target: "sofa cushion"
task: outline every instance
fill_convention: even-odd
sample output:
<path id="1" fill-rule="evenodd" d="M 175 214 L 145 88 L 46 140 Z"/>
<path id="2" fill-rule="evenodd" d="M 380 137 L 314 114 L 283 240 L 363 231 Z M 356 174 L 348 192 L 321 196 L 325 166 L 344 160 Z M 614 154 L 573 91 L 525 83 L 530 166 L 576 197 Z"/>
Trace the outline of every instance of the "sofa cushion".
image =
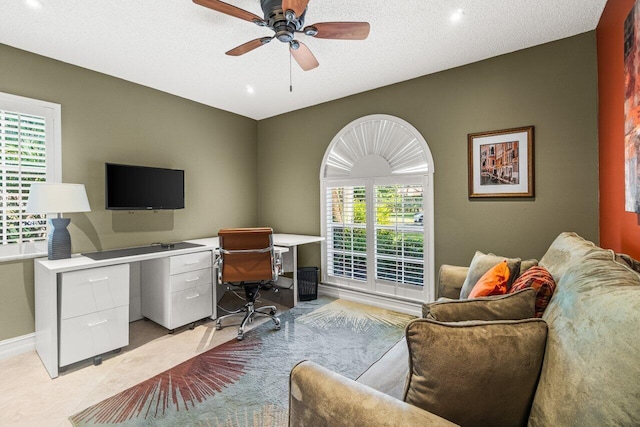
<path id="1" fill-rule="evenodd" d="M 539 262 L 539 265 L 547 269 L 551 273 L 557 285 L 566 270 L 576 264 L 580 264 L 584 256 L 592 252 L 597 252 L 602 249 L 573 232 L 563 232 L 553 241 L 548 249 Z"/>
<path id="2" fill-rule="evenodd" d="M 468 297 L 469 298 L 473 298 L 496 295 L 503 295 L 507 293 L 508 289 L 508 284 L 510 277 L 509 269 L 506 260 L 504 260 L 488 270 L 476 283 L 473 287 Z"/>
<path id="3" fill-rule="evenodd" d="M 392 347 L 362 373 L 356 380 L 358 382 L 402 401 L 405 382 L 408 374 L 408 351 L 405 338 L 402 338 Z"/>
<path id="4" fill-rule="evenodd" d="M 519 273 L 521 275 L 526 271 L 532 267 L 537 266 L 538 266 L 538 260 L 534 259 L 528 259 L 526 260 L 522 260 L 521 263 Z"/>
<path id="5" fill-rule="evenodd" d="M 617 253 L 616 256 L 616 261 L 620 262 L 621 263 L 626 264 L 633 270 L 637 272 L 640 272 L 640 261 L 637 260 L 626 254 L 621 253 Z"/>
<path id="6" fill-rule="evenodd" d="M 409 375 L 404 397 L 405 401 L 451 421 L 462 426 L 525 426 L 527 421 L 543 358 L 547 331 L 546 323 L 540 319 L 531 319 L 512 321 L 441 323 L 427 319 L 415 319 L 406 326 L 406 335 L 409 351 Z"/>
<path id="7" fill-rule="evenodd" d="M 512 287 L 509 292 L 511 293 L 519 291 L 523 289 L 531 288 L 535 290 L 536 295 L 535 306 L 535 316 L 541 318 L 555 290 L 556 286 L 554 279 L 548 271 L 543 267 L 535 266 L 520 275 L 514 282 Z"/>
<path id="8" fill-rule="evenodd" d="M 442 322 L 450 322 L 476 320 L 483 320 L 487 321 L 498 320 L 516 320 L 530 318 L 534 317 L 535 294 L 535 290 L 531 289 L 526 289 L 504 295 L 462 300 L 440 300 L 436 302 L 422 304 L 422 317 Z"/>
<path id="9" fill-rule="evenodd" d="M 483 275 L 494 266 L 506 259 L 510 272 L 510 279 L 506 288 L 510 288 L 514 278 L 518 276 L 520 268 L 521 258 L 507 258 L 489 253 L 490 254 L 485 254 L 477 250 L 470 264 L 468 272 L 460 292 L 460 299 L 467 299 L 474 286 Z"/>
<path id="10" fill-rule="evenodd" d="M 557 288 L 542 318 L 548 322 L 549 331 L 544 363 L 530 418 L 530 426 L 535 427 L 569 425 L 590 426 L 640 426 L 640 340 L 638 336 L 640 329 L 640 276 L 626 265 L 616 263 L 614 252 L 600 248 L 572 233 L 561 233 L 540 262 L 556 277 Z M 563 266 L 559 261 L 562 257 L 565 261 Z"/>
<path id="11" fill-rule="evenodd" d="M 460 299 L 461 289 L 469 270 L 469 266 L 457 266 L 442 264 L 438 272 L 438 297 L 442 298 L 443 297 L 453 299 Z"/>

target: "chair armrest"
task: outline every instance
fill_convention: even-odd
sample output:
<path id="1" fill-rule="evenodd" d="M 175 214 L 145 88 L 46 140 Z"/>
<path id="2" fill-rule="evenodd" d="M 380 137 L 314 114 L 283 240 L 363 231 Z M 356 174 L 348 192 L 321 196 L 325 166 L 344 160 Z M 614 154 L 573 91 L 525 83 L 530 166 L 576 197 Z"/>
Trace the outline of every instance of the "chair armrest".
<path id="1" fill-rule="evenodd" d="M 274 283 L 277 281 L 278 277 L 282 275 L 283 273 L 283 260 L 282 253 L 280 252 L 275 252 L 274 250 L 274 271 L 275 269 L 274 278 Z"/>
<path id="2" fill-rule="evenodd" d="M 438 276 L 438 297 L 443 297 L 455 299 L 459 299 L 460 291 L 468 273 L 469 267 L 459 266 L 455 266 L 444 264 L 440 268 Z"/>
<path id="3" fill-rule="evenodd" d="M 289 427 L 303 426 L 308 427 L 316 426 L 357 427 L 363 426 L 380 427 L 398 426 L 400 422 L 404 426 L 438 426 L 447 427 L 456 425 L 438 416 L 349 379 L 309 361 L 303 361 L 293 368 L 290 375 Z"/>

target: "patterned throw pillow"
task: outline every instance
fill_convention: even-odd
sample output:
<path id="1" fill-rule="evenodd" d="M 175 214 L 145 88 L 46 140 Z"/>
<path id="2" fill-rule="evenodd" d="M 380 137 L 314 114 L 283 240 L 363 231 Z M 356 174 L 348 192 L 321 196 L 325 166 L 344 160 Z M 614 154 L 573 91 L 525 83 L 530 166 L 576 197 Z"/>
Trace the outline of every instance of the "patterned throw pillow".
<path id="1" fill-rule="evenodd" d="M 535 311 L 536 317 L 542 317 L 543 314 L 556 288 L 556 284 L 551 274 L 544 267 L 538 266 L 534 266 L 524 272 L 521 276 L 517 278 L 509 292 L 511 293 L 530 287 L 536 290 L 536 296 Z"/>

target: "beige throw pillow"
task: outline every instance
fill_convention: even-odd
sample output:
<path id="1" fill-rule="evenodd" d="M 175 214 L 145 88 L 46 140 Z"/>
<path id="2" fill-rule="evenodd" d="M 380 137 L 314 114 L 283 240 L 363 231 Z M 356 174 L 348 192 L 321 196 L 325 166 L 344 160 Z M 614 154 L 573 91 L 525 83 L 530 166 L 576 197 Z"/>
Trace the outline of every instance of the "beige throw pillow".
<path id="1" fill-rule="evenodd" d="M 501 427 L 526 426 L 543 360 L 548 326 L 542 319 L 531 319 L 512 321 L 441 323 L 426 319 L 417 319 L 410 322 L 406 328 L 410 367 L 404 397 L 405 401 L 462 426 L 486 426 Z"/>
<path id="2" fill-rule="evenodd" d="M 497 296 L 493 296 L 462 300 L 446 300 L 423 304 L 422 309 L 423 318 L 444 322 L 452 322 L 476 320 L 492 321 L 497 320 L 515 320 L 531 318 L 535 317 L 535 311 L 536 291 L 531 288 L 509 294 Z"/>
<path id="3" fill-rule="evenodd" d="M 467 299 L 474 286 L 483 275 L 489 270 L 506 259 L 510 274 L 507 285 L 508 290 L 515 279 L 519 275 L 521 260 L 520 258 L 508 258 L 496 255 L 491 253 L 485 254 L 479 251 L 476 251 L 468 270 L 467 276 L 462 286 L 460 294 L 460 299 Z"/>

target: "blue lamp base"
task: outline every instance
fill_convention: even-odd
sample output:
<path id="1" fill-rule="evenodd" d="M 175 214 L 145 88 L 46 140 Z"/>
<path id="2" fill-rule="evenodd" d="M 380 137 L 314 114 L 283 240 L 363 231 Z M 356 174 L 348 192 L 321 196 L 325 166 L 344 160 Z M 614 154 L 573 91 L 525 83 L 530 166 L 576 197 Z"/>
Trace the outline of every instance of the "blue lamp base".
<path id="1" fill-rule="evenodd" d="M 48 238 L 48 259 L 52 260 L 63 259 L 71 258 L 71 239 L 67 227 L 71 221 L 67 218 L 54 218 L 50 220 L 52 225 L 53 229 Z"/>

